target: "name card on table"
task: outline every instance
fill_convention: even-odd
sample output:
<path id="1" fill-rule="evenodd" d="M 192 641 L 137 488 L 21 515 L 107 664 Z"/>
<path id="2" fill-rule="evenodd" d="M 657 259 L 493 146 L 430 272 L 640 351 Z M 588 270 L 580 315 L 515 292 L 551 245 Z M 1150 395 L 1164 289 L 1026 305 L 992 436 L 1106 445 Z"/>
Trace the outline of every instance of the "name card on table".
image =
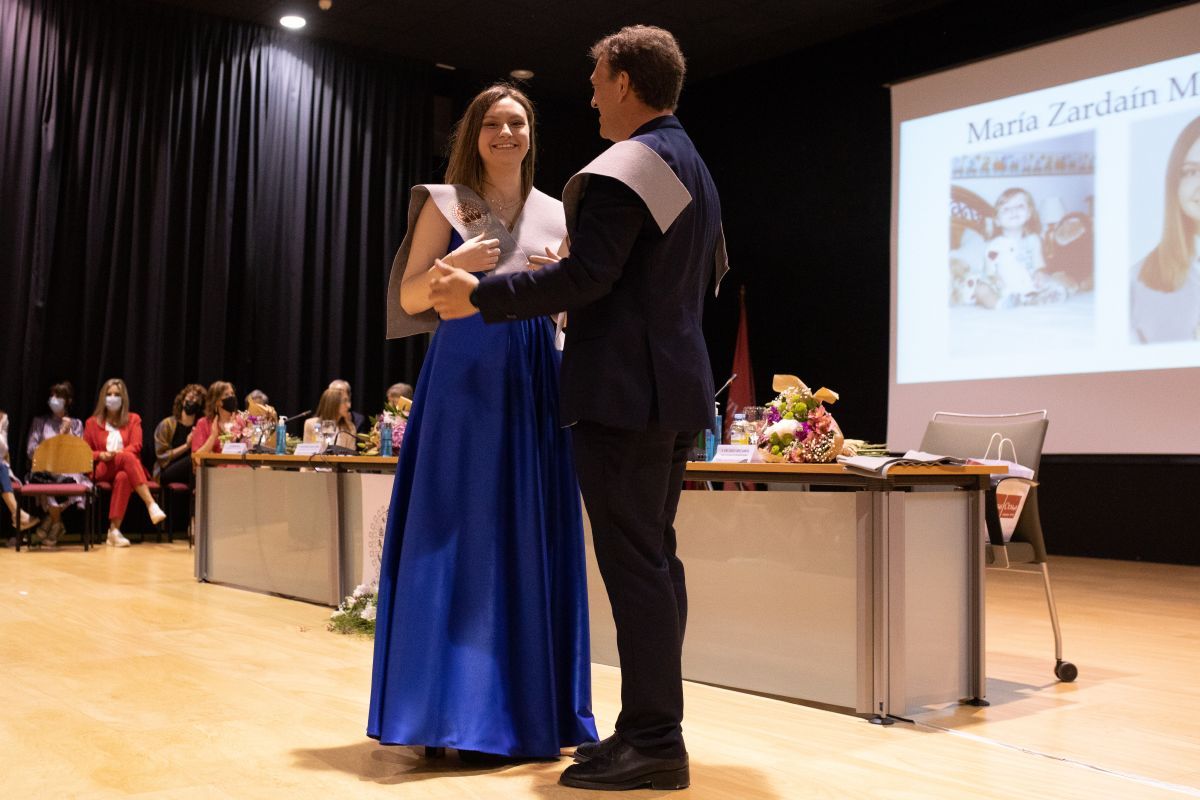
<path id="1" fill-rule="evenodd" d="M 723 444 L 718 446 L 715 454 L 712 460 L 713 463 L 751 463 L 756 454 L 757 447 L 750 445 L 727 445 Z"/>
<path id="2" fill-rule="evenodd" d="M 222 449 L 222 454 L 229 455 L 243 455 L 247 453 L 247 444 L 243 442 L 228 442 L 223 444 Z"/>
<path id="3" fill-rule="evenodd" d="M 309 442 L 297 444 L 294 451 L 294 455 L 301 456 L 312 456 L 322 453 L 322 442 Z"/>

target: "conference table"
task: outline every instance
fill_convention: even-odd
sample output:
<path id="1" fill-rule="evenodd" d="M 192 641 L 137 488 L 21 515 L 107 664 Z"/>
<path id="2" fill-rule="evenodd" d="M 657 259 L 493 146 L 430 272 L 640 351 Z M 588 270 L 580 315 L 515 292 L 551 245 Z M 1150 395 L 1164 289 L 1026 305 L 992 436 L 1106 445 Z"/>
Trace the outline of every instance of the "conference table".
<path id="1" fill-rule="evenodd" d="M 689 610 L 684 650 L 684 678 L 777 696 L 884 719 L 936 704 L 985 698 L 983 579 L 985 538 L 982 506 L 994 467 L 893 467 L 886 476 L 855 474 L 838 465 L 690 463 L 676 518 L 678 550 L 687 571 Z M 202 580 L 333 606 L 360 582 L 377 580 L 395 457 L 235 455 L 208 454 L 198 467 L 195 575 Z M 611 612 L 591 547 L 587 548 L 592 661 L 618 665 Z M 719 491 L 754 483 L 761 491 Z"/>
<path id="2" fill-rule="evenodd" d="M 675 522 L 679 554 L 686 568 L 689 607 L 684 648 L 685 679 L 784 697 L 885 719 L 936 704 L 985 698 L 983 574 L 985 551 L 983 504 L 991 476 L 1005 469 L 986 466 L 892 467 L 886 477 L 855 474 L 836 464 L 733 464 L 689 462 Z M 611 614 L 598 570 L 588 554 L 592 661 L 618 664 Z M 753 484 L 766 491 L 710 491 L 725 486 Z"/>
<path id="3" fill-rule="evenodd" d="M 206 454 L 199 457 L 197 472 L 195 574 L 198 580 L 228 585 L 334 607 L 360 583 L 377 581 L 396 457 L 250 454 Z"/>

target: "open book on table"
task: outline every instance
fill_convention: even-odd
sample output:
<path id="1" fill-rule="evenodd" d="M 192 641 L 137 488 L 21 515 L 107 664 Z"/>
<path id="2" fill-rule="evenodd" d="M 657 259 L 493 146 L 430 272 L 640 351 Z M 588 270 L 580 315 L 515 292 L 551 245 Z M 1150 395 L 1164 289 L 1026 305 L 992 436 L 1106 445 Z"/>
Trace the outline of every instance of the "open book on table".
<path id="1" fill-rule="evenodd" d="M 877 476 L 886 476 L 890 468 L 896 466 L 962 466 L 968 463 L 968 459 L 934 454 L 909 449 L 903 456 L 839 456 L 837 461 L 851 471 Z"/>

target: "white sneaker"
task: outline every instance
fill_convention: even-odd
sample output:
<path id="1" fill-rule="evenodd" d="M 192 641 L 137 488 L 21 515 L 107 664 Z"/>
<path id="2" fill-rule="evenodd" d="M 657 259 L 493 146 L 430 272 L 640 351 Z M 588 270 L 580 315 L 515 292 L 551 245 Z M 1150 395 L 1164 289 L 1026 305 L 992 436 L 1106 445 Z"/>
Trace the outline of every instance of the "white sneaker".
<path id="1" fill-rule="evenodd" d="M 148 508 L 149 517 L 152 524 L 157 525 L 166 519 L 167 515 L 159 506 L 156 502 L 152 502 Z"/>
<path id="2" fill-rule="evenodd" d="M 130 541 L 121 533 L 119 529 L 114 528 L 110 528 L 107 537 L 107 543 L 109 546 L 120 547 L 130 547 Z"/>
<path id="3" fill-rule="evenodd" d="M 39 519 L 30 515 L 22 509 L 20 512 L 20 529 L 23 531 L 38 525 L 39 523 Z"/>

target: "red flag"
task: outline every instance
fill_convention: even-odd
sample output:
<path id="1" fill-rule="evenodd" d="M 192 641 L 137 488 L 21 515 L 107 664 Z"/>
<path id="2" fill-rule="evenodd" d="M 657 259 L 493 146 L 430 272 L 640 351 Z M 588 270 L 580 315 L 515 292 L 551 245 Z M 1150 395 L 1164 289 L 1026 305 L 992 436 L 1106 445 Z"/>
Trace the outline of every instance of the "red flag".
<path id="1" fill-rule="evenodd" d="M 753 373 L 748 340 L 748 325 L 745 304 L 745 288 L 743 284 L 739 291 L 739 321 L 732 368 L 731 372 L 736 375 L 729 388 L 724 424 L 726 441 L 728 438 L 729 427 L 735 414 L 748 407 L 756 405 Z M 725 490 L 755 490 L 754 483 L 740 483 L 726 482 L 724 486 Z"/>
<path id="2" fill-rule="evenodd" d="M 736 375 L 728 391 L 724 423 L 724 433 L 727 441 L 729 428 L 735 413 L 739 413 L 744 408 L 756 405 L 753 374 L 748 339 L 748 327 L 745 303 L 745 287 L 741 286 L 739 293 L 740 314 L 732 368 L 731 372 Z"/>

